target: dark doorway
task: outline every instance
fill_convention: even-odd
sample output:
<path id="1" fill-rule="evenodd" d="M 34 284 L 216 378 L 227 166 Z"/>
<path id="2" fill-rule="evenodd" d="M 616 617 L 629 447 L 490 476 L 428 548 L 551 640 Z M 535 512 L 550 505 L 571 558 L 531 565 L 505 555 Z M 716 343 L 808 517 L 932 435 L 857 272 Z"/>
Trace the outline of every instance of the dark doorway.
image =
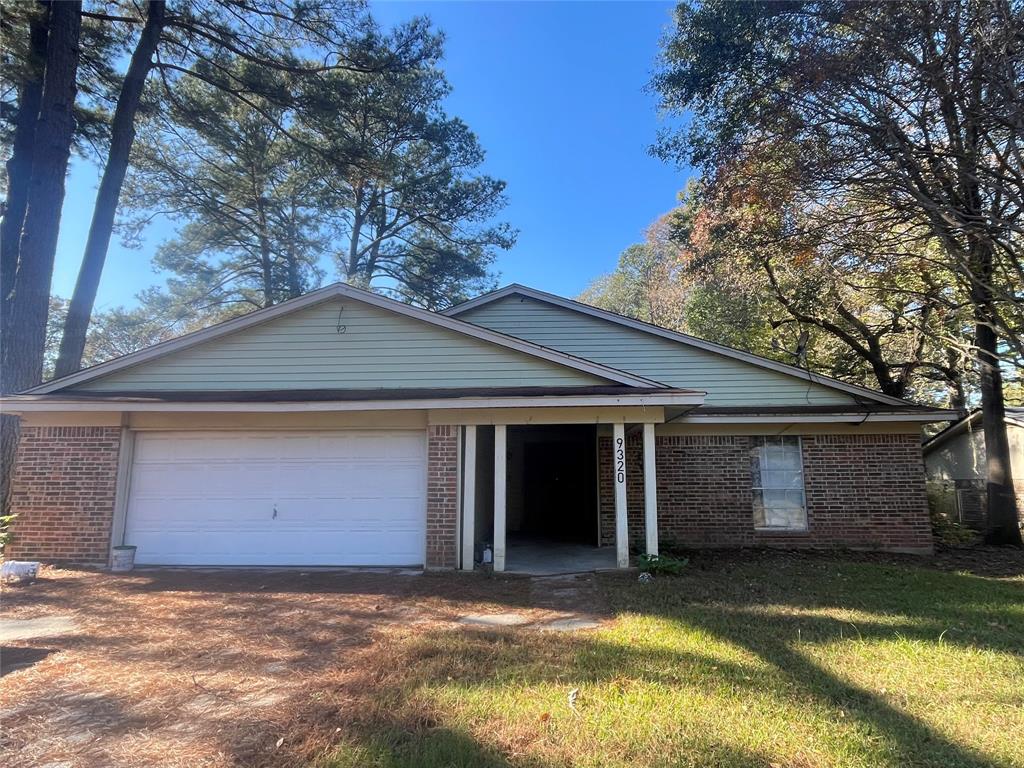
<path id="1" fill-rule="evenodd" d="M 513 466 L 520 459 L 520 478 L 511 477 L 511 485 L 521 488 L 518 515 L 509 517 L 509 533 L 513 538 L 584 544 L 596 546 L 598 542 L 596 496 L 596 430 L 592 425 L 549 427 L 520 427 L 510 436 L 511 462 Z"/>

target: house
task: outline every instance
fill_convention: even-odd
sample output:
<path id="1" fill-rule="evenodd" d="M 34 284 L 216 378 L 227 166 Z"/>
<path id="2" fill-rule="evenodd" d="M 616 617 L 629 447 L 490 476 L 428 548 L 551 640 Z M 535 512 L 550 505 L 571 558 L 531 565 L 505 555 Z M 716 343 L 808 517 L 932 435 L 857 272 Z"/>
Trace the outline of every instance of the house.
<path id="1" fill-rule="evenodd" d="M 489 548 L 495 570 L 517 569 L 517 556 L 593 551 L 622 568 L 633 551 L 657 552 L 661 547 L 850 547 L 926 553 L 931 551 L 920 426 L 952 415 L 522 286 L 510 286 L 437 314 L 345 285 L 338 284 L 55 380 L 2 401 L 7 412 L 21 415 L 22 429 L 12 499 L 15 522 L 10 557 L 105 563 L 112 544 L 137 545 L 137 563 L 172 565 L 403 565 L 471 569 Z"/>
<path id="2" fill-rule="evenodd" d="M 986 453 L 980 410 L 975 410 L 926 441 L 923 448 L 927 475 L 934 499 L 958 522 L 978 530 L 984 530 L 986 525 L 987 489 Z M 1005 417 L 1011 457 L 1011 468 L 1017 500 L 1018 513 L 1024 523 L 1024 407 L 1007 407 Z"/>

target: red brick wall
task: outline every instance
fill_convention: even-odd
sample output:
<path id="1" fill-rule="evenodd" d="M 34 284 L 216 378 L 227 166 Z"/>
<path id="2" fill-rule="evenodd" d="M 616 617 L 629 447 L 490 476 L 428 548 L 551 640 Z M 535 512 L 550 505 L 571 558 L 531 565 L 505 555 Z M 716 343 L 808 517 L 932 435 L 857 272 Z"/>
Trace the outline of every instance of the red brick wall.
<path id="1" fill-rule="evenodd" d="M 886 435 L 818 435 L 803 438 L 804 469 L 810 533 L 816 543 L 833 543 L 842 546 L 888 549 L 929 549 L 933 547 L 925 485 L 925 474 L 920 439 L 912 434 Z"/>
<path id="2" fill-rule="evenodd" d="M 427 521 L 426 564 L 427 568 L 454 568 L 456 564 L 458 458 L 457 425 L 433 425 L 428 428 Z"/>
<path id="3" fill-rule="evenodd" d="M 59 562 L 108 563 L 120 441 L 120 427 L 22 427 L 11 497 L 11 511 L 17 515 L 12 525 L 12 541 L 7 545 L 5 556 L 14 559 L 34 559 Z"/>
<path id="4" fill-rule="evenodd" d="M 656 464 L 658 499 L 659 535 L 662 546 L 696 547 L 745 546 L 839 547 L 930 551 L 932 545 L 920 443 L 916 435 L 823 435 L 802 437 L 808 520 L 807 533 L 767 533 L 754 531 L 750 469 L 752 438 L 745 436 L 656 436 Z M 643 547 L 643 509 L 642 442 L 638 433 L 627 440 L 627 508 L 631 546 Z M 614 544 L 614 507 L 610 437 L 599 440 L 599 476 L 602 543 Z"/>

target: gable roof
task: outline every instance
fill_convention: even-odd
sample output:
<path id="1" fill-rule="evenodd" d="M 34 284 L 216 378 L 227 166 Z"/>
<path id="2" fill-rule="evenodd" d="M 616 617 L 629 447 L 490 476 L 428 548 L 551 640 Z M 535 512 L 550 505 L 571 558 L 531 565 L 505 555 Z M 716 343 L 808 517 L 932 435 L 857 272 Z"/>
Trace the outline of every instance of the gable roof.
<path id="1" fill-rule="evenodd" d="M 336 283 L 299 297 L 160 343 L 139 351 L 45 383 L 26 391 L 27 395 L 51 393 L 101 378 L 122 370 L 206 343 L 337 298 L 350 299 L 475 339 L 616 383 L 630 386 L 652 388 L 668 388 L 665 384 L 571 355 L 453 318 L 409 305 L 371 292 L 341 283 Z"/>
<path id="2" fill-rule="evenodd" d="M 918 406 L 910 401 L 886 395 L 869 388 L 847 383 L 836 379 L 720 344 L 668 329 L 593 306 L 518 284 L 512 284 L 459 304 L 444 311 L 445 316 L 456 317 L 471 310 L 514 295 L 521 296 L 594 317 L 700 349 L 814 383 L 852 395 L 856 397 L 890 405 Z"/>
<path id="3" fill-rule="evenodd" d="M 970 431 L 980 423 L 982 415 L 981 409 L 976 409 L 968 415 L 953 423 L 924 442 L 923 449 L 926 454 L 933 451 L 951 439 Z M 1024 429 L 1024 407 L 1005 407 L 1005 423 Z"/>

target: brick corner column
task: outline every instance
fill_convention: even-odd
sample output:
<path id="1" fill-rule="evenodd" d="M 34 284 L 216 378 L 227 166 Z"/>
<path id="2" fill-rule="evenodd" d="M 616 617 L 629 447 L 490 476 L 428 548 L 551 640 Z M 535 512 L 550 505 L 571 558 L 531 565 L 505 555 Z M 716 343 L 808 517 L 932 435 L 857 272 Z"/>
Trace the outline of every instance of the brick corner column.
<path id="1" fill-rule="evenodd" d="M 454 569 L 456 564 L 458 497 L 458 427 L 454 425 L 429 425 L 428 430 L 427 505 L 426 534 L 426 569 Z"/>
<path id="2" fill-rule="evenodd" d="M 22 426 L 11 490 L 11 513 L 16 516 L 11 525 L 11 540 L 5 548 L 5 556 L 12 559 L 31 559 L 55 562 L 107 565 L 108 560 L 117 483 L 121 431 L 119 427 L 91 426 L 64 426 L 26 427 Z"/>

